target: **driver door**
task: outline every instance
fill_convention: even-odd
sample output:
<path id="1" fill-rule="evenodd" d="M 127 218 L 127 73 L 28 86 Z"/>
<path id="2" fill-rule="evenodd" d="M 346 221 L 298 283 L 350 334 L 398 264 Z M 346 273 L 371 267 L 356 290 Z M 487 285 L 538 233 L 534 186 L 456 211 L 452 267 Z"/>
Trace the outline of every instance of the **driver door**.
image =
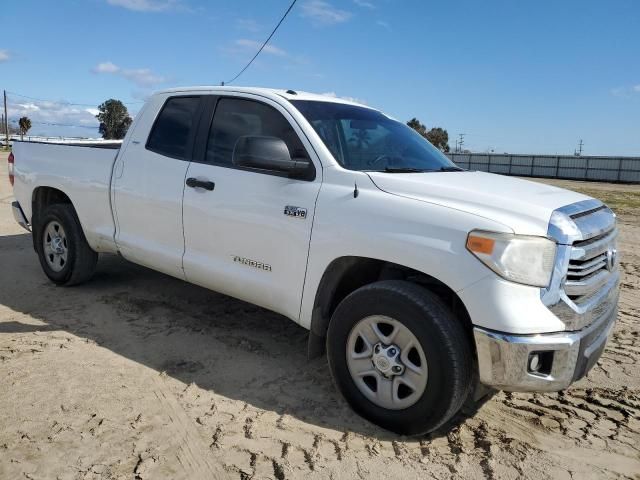
<path id="1" fill-rule="evenodd" d="M 186 280 L 278 312 L 294 320 L 298 321 L 316 199 L 321 185 L 320 164 L 306 138 L 295 121 L 282 106 L 261 97 L 225 96 L 212 99 L 210 107 L 213 113 L 199 133 L 199 149 L 187 171 L 186 178 L 215 185 L 211 190 L 187 184 L 184 192 L 183 211 L 185 246 L 183 263 Z M 234 147 L 241 136 L 275 136 L 285 141 L 291 156 L 312 158 L 315 173 L 310 180 L 292 179 L 280 173 L 233 166 L 232 159 Z M 288 207 L 296 207 L 305 214 L 292 215 Z"/>

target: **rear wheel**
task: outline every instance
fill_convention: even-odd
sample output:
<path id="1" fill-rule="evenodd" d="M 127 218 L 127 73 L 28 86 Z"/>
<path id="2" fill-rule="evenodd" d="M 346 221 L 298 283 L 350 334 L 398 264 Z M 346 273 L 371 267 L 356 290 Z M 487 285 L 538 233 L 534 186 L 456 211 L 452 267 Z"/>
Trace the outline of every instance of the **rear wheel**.
<path id="1" fill-rule="evenodd" d="M 93 275 L 98 258 L 98 254 L 89 247 L 74 209 L 70 204 L 54 204 L 45 208 L 34 227 L 35 245 L 42 268 L 47 277 L 57 284 L 69 286 L 87 281 Z"/>
<path id="2" fill-rule="evenodd" d="M 352 293 L 340 303 L 331 320 L 327 338 L 328 359 L 332 375 L 338 388 L 355 411 L 372 422 L 397 433 L 411 435 L 429 432 L 442 425 L 458 412 L 469 392 L 472 381 L 471 350 L 462 325 L 438 297 L 420 286 L 402 281 L 384 281 L 368 285 Z"/>

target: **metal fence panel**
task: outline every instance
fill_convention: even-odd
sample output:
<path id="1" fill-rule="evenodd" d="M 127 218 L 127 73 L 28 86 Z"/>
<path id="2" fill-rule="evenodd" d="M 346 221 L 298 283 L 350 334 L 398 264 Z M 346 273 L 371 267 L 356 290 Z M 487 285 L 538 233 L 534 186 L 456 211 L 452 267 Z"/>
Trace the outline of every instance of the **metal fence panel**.
<path id="1" fill-rule="evenodd" d="M 580 157 L 574 156 L 568 156 L 564 157 L 560 157 L 559 159 L 561 167 L 570 168 L 581 168 L 586 166 L 585 159 Z"/>
<path id="2" fill-rule="evenodd" d="M 476 153 L 470 154 L 448 153 L 449 157 L 462 168 L 509 175 L 546 177 L 553 178 L 596 181 L 640 183 L 640 157 L 569 156 L 535 155 L 490 154 Z"/>
<path id="3" fill-rule="evenodd" d="M 492 173 L 505 174 L 509 174 L 509 164 L 496 163 L 492 163 L 489 171 Z"/>
<path id="4" fill-rule="evenodd" d="M 617 182 L 618 180 L 618 174 L 617 170 L 605 169 L 588 169 L 586 173 L 588 180 L 598 181 L 602 181 Z"/>
<path id="5" fill-rule="evenodd" d="M 636 170 L 638 171 L 622 171 L 620 177 L 620 181 L 628 183 L 640 183 L 640 170 Z"/>
<path id="6" fill-rule="evenodd" d="M 621 159 L 621 169 L 625 171 L 640 171 L 640 158 L 625 158 Z"/>
<path id="7" fill-rule="evenodd" d="M 586 170 L 583 168 L 571 168 L 559 167 L 558 172 L 556 177 L 562 179 L 567 179 L 584 180 L 586 177 Z"/>
<path id="8" fill-rule="evenodd" d="M 534 165 L 533 168 L 532 176 L 537 177 L 555 177 L 557 174 L 557 170 L 556 166 L 544 166 Z"/>

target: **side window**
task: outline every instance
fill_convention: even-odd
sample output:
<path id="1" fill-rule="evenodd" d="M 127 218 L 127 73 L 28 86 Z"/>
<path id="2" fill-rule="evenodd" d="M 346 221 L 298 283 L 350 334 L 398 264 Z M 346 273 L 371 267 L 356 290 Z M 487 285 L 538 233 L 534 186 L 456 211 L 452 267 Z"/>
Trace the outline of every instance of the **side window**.
<path id="1" fill-rule="evenodd" d="M 231 165 L 233 150 L 239 138 L 243 136 L 270 136 L 280 138 L 286 143 L 292 158 L 297 157 L 309 158 L 307 153 L 300 139 L 287 120 L 275 109 L 267 105 L 252 100 L 228 98 L 222 98 L 218 102 L 209 134 L 206 155 L 206 162 L 222 165 Z"/>
<path id="2" fill-rule="evenodd" d="M 196 120 L 196 114 L 201 97 L 174 97 L 167 100 L 158 116 L 150 134 L 147 143 L 146 148 L 160 154 L 171 157 L 180 159 L 184 159 L 187 153 L 188 141 L 191 132 L 195 126 Z"/>

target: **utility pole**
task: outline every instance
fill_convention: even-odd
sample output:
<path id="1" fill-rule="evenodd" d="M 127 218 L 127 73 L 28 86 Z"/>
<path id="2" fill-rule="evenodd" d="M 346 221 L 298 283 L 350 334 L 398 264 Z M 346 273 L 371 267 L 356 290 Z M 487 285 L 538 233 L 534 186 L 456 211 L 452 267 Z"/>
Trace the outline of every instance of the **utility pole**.
<path id="1" fill-rule="evenodd" d="M 463 150 L 462 148 L 464 144 L 464 136 L 467 134 L 465 133 L 460 133 L 459 136 L 460 137 L 457 143 L 458 152 L 462 154 Z"/>
<path id="2" fill-rule="evenodd" d="M 6 141 L 6 148 L 9 148 L 9 131 L 8 126 L 7 105 L 7 101 L 6 90 L 3 91 L 4 95 L 4 118 L 5 122 L 4 122 Z"/>
<path id="3" fill-rule="evenodd" d="M 579 140 L 578 149 L 574 151 L 574 155 L 577 156 L 581 156 L 583 149 L 583 140 L 581 139 Z"/>

